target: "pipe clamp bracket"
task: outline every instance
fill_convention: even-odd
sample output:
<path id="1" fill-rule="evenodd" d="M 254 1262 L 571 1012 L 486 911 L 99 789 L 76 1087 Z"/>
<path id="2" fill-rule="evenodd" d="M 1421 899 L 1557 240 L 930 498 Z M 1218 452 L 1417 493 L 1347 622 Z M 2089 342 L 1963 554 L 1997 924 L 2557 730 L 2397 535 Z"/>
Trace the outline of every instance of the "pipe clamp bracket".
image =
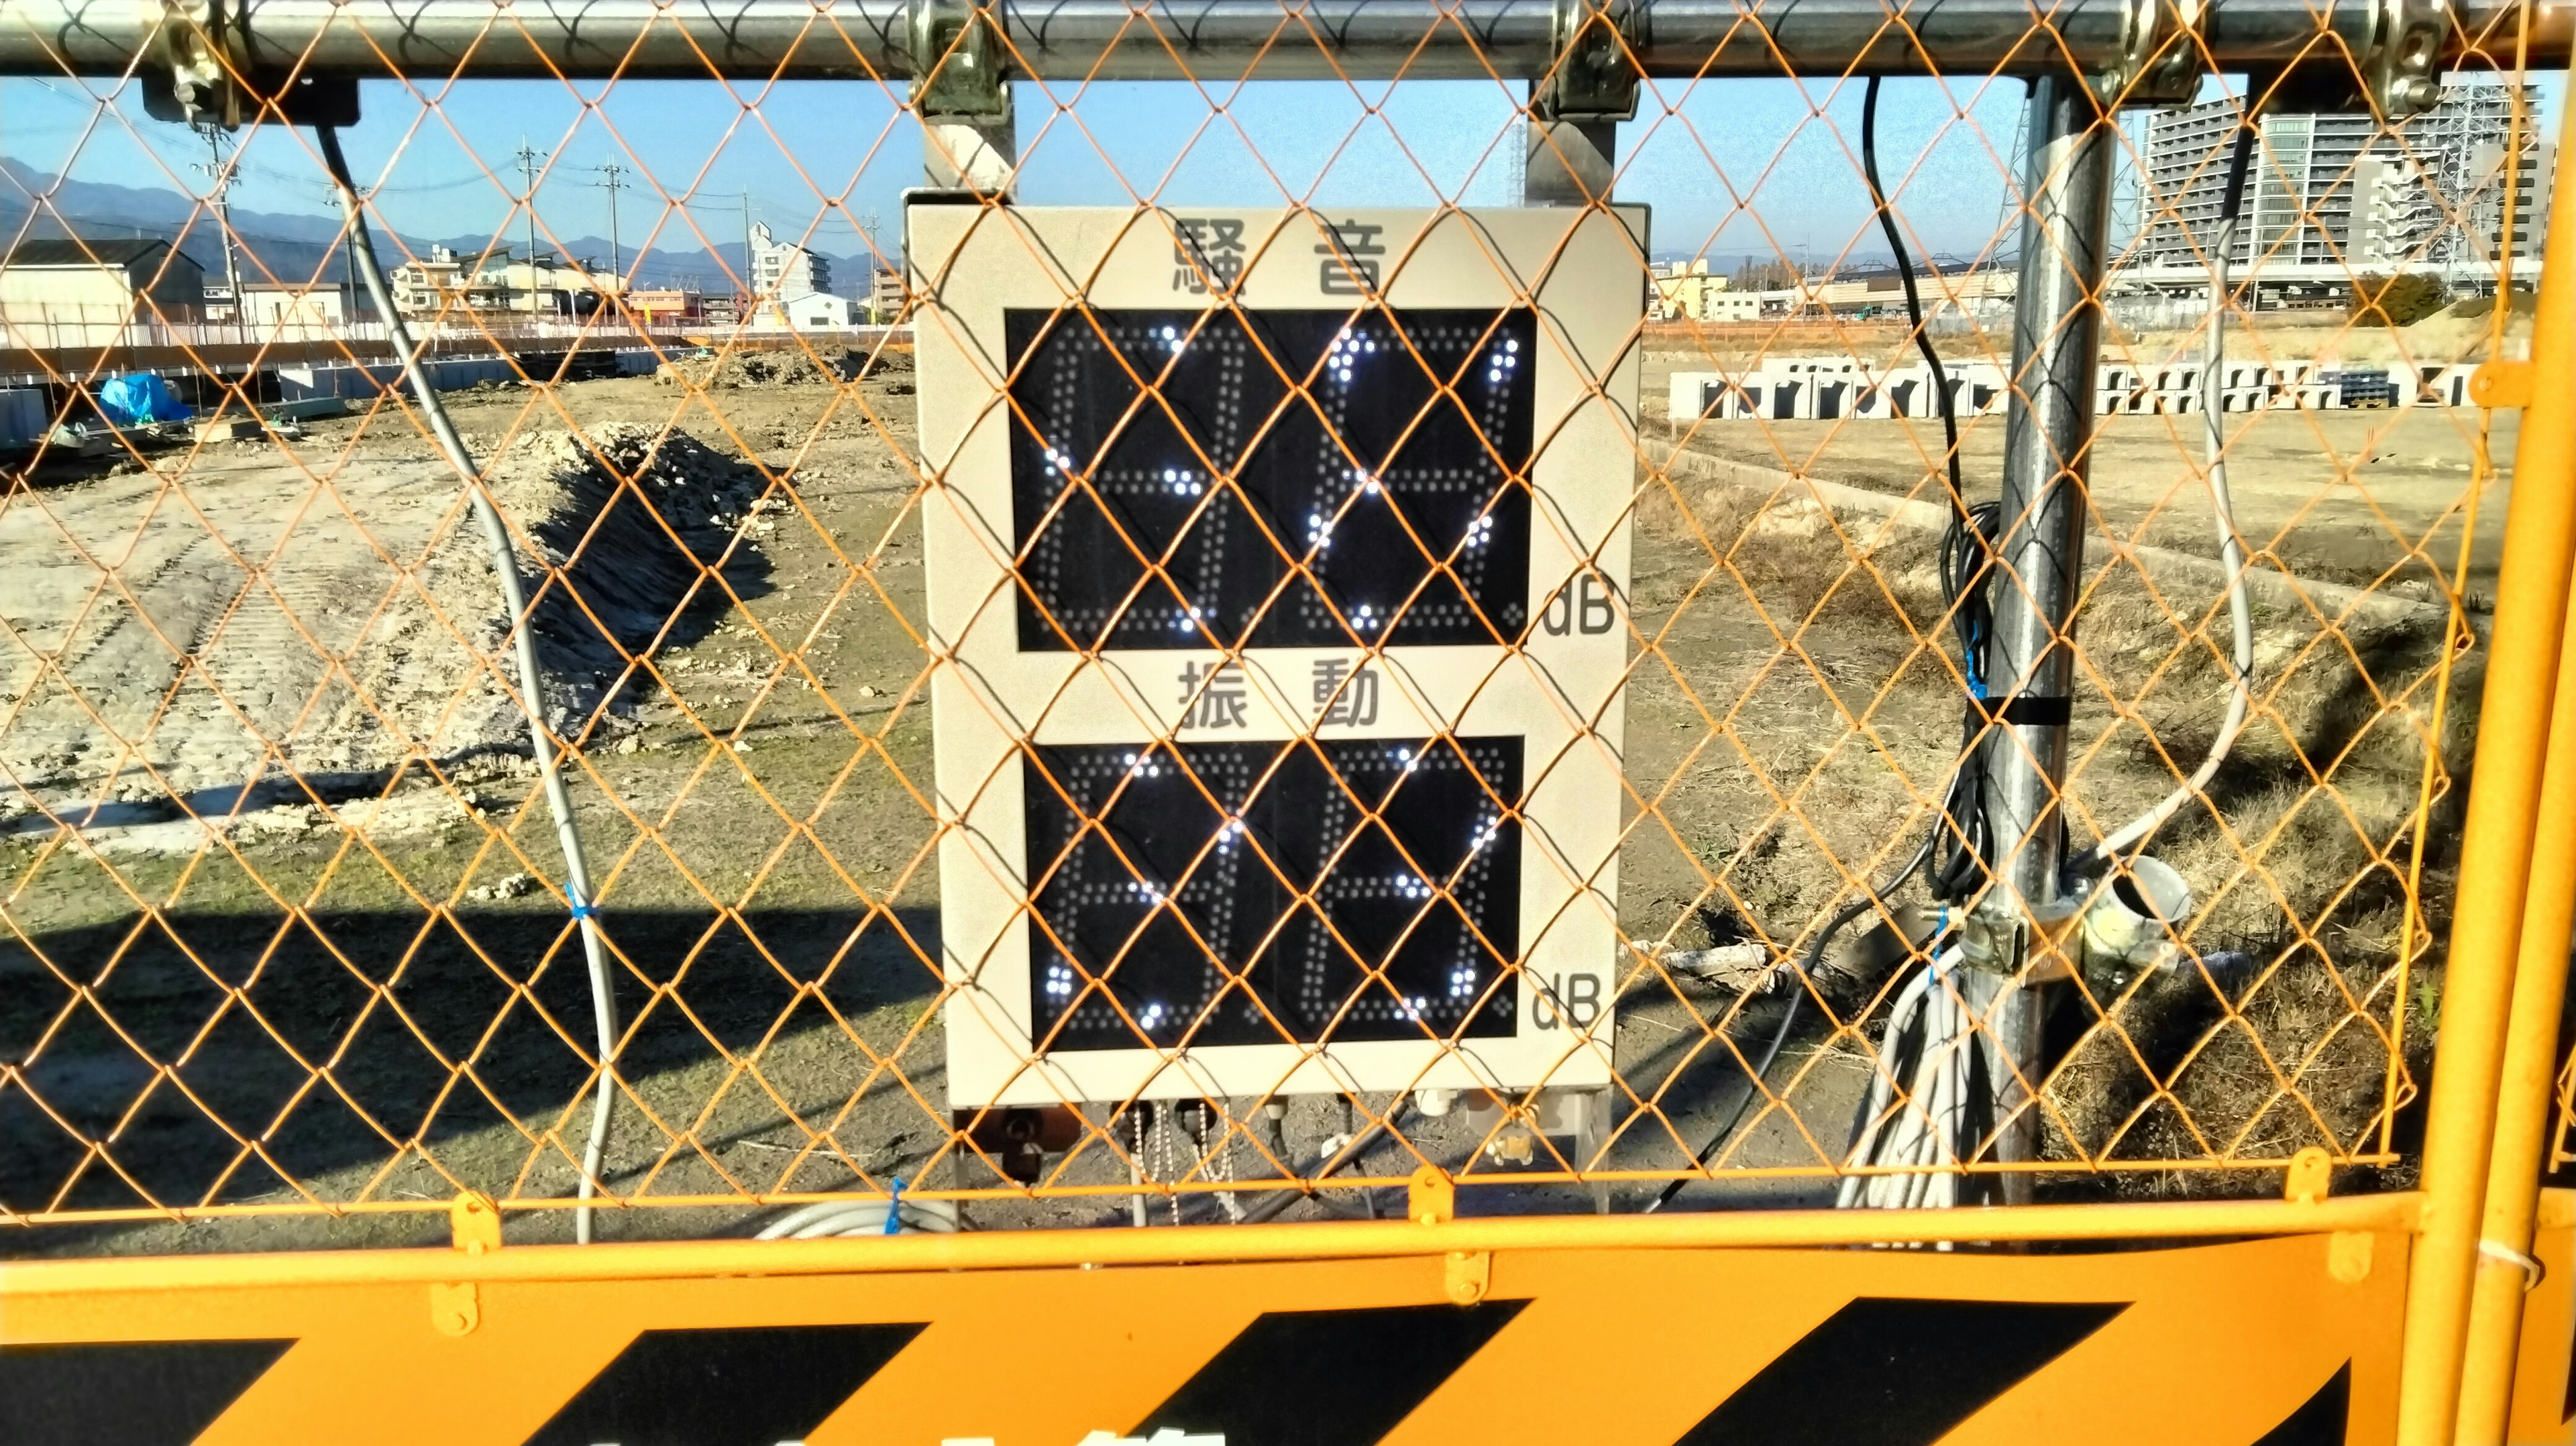
<path id="1" fill-rule="evenodd" d="M 1641 76 L 1631 53 L 1646 40 L 1646 9 L 1638 0 L 1556 0 L 1553 12 L 1554 62 L 1546 76 L 1532 86 L 1530 116 L 1541 121 L 1608 121 L 1634 119 Z"/>

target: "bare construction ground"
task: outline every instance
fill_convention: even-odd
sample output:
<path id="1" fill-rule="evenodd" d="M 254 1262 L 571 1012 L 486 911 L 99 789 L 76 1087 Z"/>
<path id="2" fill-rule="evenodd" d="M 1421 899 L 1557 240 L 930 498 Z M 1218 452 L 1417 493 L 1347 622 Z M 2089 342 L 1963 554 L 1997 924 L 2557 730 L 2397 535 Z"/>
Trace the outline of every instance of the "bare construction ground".
<path id="1" fill-rule="evenodd" d="M 40 477 L 0 510 L 0 610 L 15 638 L 0 664 L 0 760 L 17 786 L 0 844 L 0 1063 L 0 1203 L 15 1212 L 209 1202 L 279 1206 L 569 1192 L 581 1136 L 589 1005 L 551 829 L 489 654 L 501 621 L 452 477 L 401 415 L 317 423 L 301 441 L 162 456 L 164 473 Z M 936 1014 L 937 886 L 909 375 L 888 369 L 849 387 L 739 376 L 700 397 L 646 378 L 452 397 L 533 552 L 569 566 L 574 591 L 540 606 L 558 725 L 581 737 L 572 786 L 622 968 L 627 1094 L 609 1164 L 616 1191 L 659 1196 L 1001 1183 L 949 1144 Z M 2242 524 L 2282 580 L 2258 596 L 2260 711 L 2234 762 L 2158 843 L 2204 901 L 2194 947 L 2251 958 L 2221 989 L 2144 989 L 2120 1007 L 2144 1062 L 2072 1015 L 2053 1026 L 2072 1063 L 2052 1099 L 2051 1147 L 2061 1159 L 2269 1158 L 2311 1141 L 2374 1150 L 2407 930 L 2402 881 L 2445 637 L 2441 600 L 2482 413 L 2264 415 L 2234 445 Z M 1650 408 L 1646 438 L 1671 463 L 1642 471 L 1632 605 L 1639 657 L 1627 707 L 1633 830 L 1621 860 L 1621 920 L 1642 953 L 1753 938 L 1793 948 L 1855 881 L 1911 853 L 1957 754 L 1961 703 L 1924 519 L 1927 436 L 1896 423 L 1729 424 L 1677 438 Z M 2196 478 L 2197 418 L 2114 420 L 2094 464 L 2099 528 L 2136 556 L 2098 573 L 2080 624 L 2089 689 L 2078 702 L 2077 830 L 2088 838 L 2162 792 L 2204 749 L 2224 701 L 2223 627 Z M 1780 999 L 1755 1000 L 1720 1041 L 1732 992 L 1639 969 L 1621 1002 L 1619 1170 L 1676 1167 L 1730 1115 Z M 444 1239 L 440 1216 L 362 1213 L 6 1232 L 0 1252 L 266 1248 Z M 1760 1112 L 1726 1165 L 1817 1168 L 1838 1157 L 1866 1065 L 1855 1034 L 1810 1027 L 1771 1076 L 1790 1108 Z M 1337 1102 L 1307 1099 L 1237 1135 L 1223 1166 L 1246 1179 L 1308 1169 L 1349 1127 Z M 1108 1194 L 969 1206 L 982 1227 L 1125 1220 L 1125 1167 L 1095 1145 L 1065 1177 Z M 1346 1172 L 1397 1182 L 1424 1157 L 1466 1169 L 1475 1139 L 1462 1117 L 1408 1117 Z M 716 1206 L 612 1214 L 602 1237 L 741 1232 L 764 1212 Z M 1819 1201 L 1814 1181 L 1694 1187 L 1684 1203 Z M 1468 1210 L 1575 1208 L 1579 1190 L 1462 1191 Z M 1967 437 L 1968 490 L 1991 496 L 2000 419 Z M 1848 1020 L 1870 1007 L 1871 976 L 1857 964 L 1826 991 Z M 563 1238 L 566 1218 L 513 1216 L 512 1239 Z M 1653 351 L 1645 394 L 1701 359 Z M 2471 692 L 2455 681 L 2441 737 L 2464 737 Z M 2426 899 L 2447 898 L 2445 842 L 2433 840 Z M 642 493 L 610 488 L 595 458 L 652 479 Z M 1293 1204 L 1292 1217 L 1360 1209 L 1330 1197 Z M 2278 1188 L 2198 1174 L 2189 1189 Z"/>

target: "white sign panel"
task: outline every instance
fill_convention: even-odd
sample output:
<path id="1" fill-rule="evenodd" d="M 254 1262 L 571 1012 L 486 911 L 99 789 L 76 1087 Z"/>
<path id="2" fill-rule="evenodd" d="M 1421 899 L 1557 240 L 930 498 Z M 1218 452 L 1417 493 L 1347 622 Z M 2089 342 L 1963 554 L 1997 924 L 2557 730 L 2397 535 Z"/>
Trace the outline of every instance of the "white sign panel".
<path id="1" fill-rule="evenodd" d="M 1639 337 L 1646 288 L 1642 211 L 1171 212 L 925 205 L 908 210 L 922 446 L 936 482 L 925 504 L 938 796 L 949 1089 L 952 1107 L 1363 1090 L 1601 1086 L 1610 1077 L 1628 552 Z"/>

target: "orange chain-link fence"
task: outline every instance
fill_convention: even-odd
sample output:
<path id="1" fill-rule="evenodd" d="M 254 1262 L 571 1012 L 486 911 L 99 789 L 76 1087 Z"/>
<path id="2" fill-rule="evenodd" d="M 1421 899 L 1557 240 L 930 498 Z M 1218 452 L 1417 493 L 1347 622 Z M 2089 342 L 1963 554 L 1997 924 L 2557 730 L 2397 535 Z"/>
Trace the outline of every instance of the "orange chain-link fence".
<path id="1" fill-rule="evenodd" d="M 2526 66 L 2565 61 L 2564 16 L 2506 6 L 2074 5 L 1965 23 L 1901 6 L 1550 5 L 1003 9 L 761 4 L 555 16 L 438 0 L 130 22 L 59 2 L 0 13 L 7 166 L 0 299 L 11 450 L 1 511 L 0 1250 L 26 1256 L 441 1240 L 460 1194 L 498 1200 L 515 1239 L 625 1239 L 1375 1217 L 1427 1166 L 1476 1214 L 2276 1197 L 2293 1156 L 2322 1149 L 2341 1192 L 2414 1189 L 2446 968 L 2517 413 L 2478 405 L 2475 368 L 2528 359 L 2555 153 Z M 346 139 L 389 289 L 370 295 L 327 163 Z M 527 597 L 514 615 L 477 520 L 489 505 Z M 401 380 L 408 339 L 437 406 Z"/>

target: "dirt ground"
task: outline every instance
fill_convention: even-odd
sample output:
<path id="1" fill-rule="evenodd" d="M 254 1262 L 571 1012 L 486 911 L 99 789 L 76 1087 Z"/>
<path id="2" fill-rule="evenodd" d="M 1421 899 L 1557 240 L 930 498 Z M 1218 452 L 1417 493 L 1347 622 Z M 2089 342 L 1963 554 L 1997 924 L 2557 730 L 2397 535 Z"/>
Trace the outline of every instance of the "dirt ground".
<path id="1" fill-rule="evenodd" d="M 407 421 L 394 413 L 313 424 L 285 457 L 263 444 L 157 459 L 186 476 L 44 474 L 0 515 L 10 628 L 0 755 L 24 790 L 0 839 L 0 1062 L 36 1061 L 0 1090 L 0 1203 L 13 1211 L 133 1208 L 152 1198 L 270 1205 L 568 1192 L 584 1123 L 588 1005 L 577 935 L 550 889 L 561 861 L 529 761 L 488 730 L 446 736 L 436 769 L 372 755 L 348 698 L 373 689 L 317 660 L 385 633 L 400 579 L 470 542 L 450 475 Z M 452 395 L 455 420 L 483 452 L 546 447 L 535 434 L 676 428 L 704 446 L 705 529 L 676 540 L 715 566 L 648 619 L 541 613 L 541 627 L 649 639 L 658 675 L 608 672 L 551 701 L 584 739 L 571 784 L 621 972 L 629 1095 L 609 1163 L 617 1190 L 661 1196 L 852 1188 L 861 1179 L 986 1187 L 992 1170 L 949 1150 L 935 996 L 938 901 L 910 375 L 889 368 L 852 386 L 743 384 L 697 398 L 648 378 Z M 1943 660 L 1930 535 L 1677 466 L 1642 491 L 1631 608 L 1642 642 L 1627 706 L 1633 829 L 1620 861 L 1622 926 L 1644 948 L 1801 941 L 1851 878 L 1886 872 L 1924 828 L 1959 744 L 1958 685 Z M 2407 926 L 2401 882 L 2443 643 L 2437 608 L 2323 629 L 2315 616 L 2267 604 L 2261 619 L 2263 708 L 2229 772 L 2159 843 L 2205 900 L 2197 948 L 2247 951 L 2258 968 L 2226 1002 L 2136 996 L 2124 1017 L 2156 1042 L 2143 1067 L 2059 1020 L 2070 1067 L 2048 1130 L 2059 1158 L 2265 1153 L 2324 1135 L 2372 1149 Z M 2453 546 L 2480 412 L 2260 418 L 2235 445 L 2245 527 L 2287 572 L 2432 601 Z M 2205 596 L 2161 601 L 2121 574 L 2097 586 L 2081 623 L 2094 693 L 2078 705 L 2078 809 L 2094 828 L 2159 794 L 2204 748 L 2225 693 Z M 1620 1003 L 1619 1073 L 1662 1114 L 1629 1114 L 1611 1169 L 1671 1169 L 1728 1117 L 1781 1000 L 1753 1000 L 1719 1043 L 1732 994 L 1640 969 Z M 2214 556 L 2195 497 L 2196 419 L 2120 418 L 2094 468 L 2103 526 L 2130 543 Z M 1898 423 L 1729 424 L 1678 440 L 1685 451 L 1895 494 L 1921 487 L 1925 441 Z M 359 1214 L 0 1232 L 0 1254 L 400 1243 L 444 1238 L 437 1215 Z M 1760 1113 L 1728 1164 L 1815 1168 L 1838 1154 L 1867 1068 L 1856 1039 L 1809 1019 L 1773 1079 L 1791 1108 Z M 981 1227 L 1124 1221 L 1126 1169 L 1095 1145 L 1066 1177 L 1104 1195 L 971 1205 Z M 1332 1100 L 1249 1122 L 1227 1165 L 1244 1179 L 1275 1173 L 1262 1149 L 1309 1166 L 1350 1128 Z M 1422 1158 L 1463 1167 L 1475 1140 L 1463 1114 L 1408 1118 L 1347 1172 L 1397 1182 Z M 764 1212 L 731 1206 L 617 1213 L 603 1238 L 742 1232 Z M 34 685 L 28 649 L 62 653 L 100 721 L 146 744 L 124 755 Z M 1821 1202 L 1816 1182 L 1761 1177 L 1686 1193 L 1687 1204 Z M 1575 1189 L 1462 1191 L 1469 1210 L 1578 1208 Z M 1997 465 L 2000 418 L 1969 433 L 1971 490 Z M 512 1239 L 564 1238 L 564 1214 L 513 1216 Z M 115 569 L 135 605 L 90 604 L 100 565 Z M 1650 352 L 1647 398 L 1693 356 Z M 1290 1218 L 1364 1209 L 1365 1196 L 1295 1203 Z M 2142 1069 L 2180 1073 L 2160 1115 Z M 561 560 L 582 536 L 534 539 Z M 2464 732 L 2457 687 L 2443 738 Z M 244 594 L 245 559 L 271 581 Z"/>

